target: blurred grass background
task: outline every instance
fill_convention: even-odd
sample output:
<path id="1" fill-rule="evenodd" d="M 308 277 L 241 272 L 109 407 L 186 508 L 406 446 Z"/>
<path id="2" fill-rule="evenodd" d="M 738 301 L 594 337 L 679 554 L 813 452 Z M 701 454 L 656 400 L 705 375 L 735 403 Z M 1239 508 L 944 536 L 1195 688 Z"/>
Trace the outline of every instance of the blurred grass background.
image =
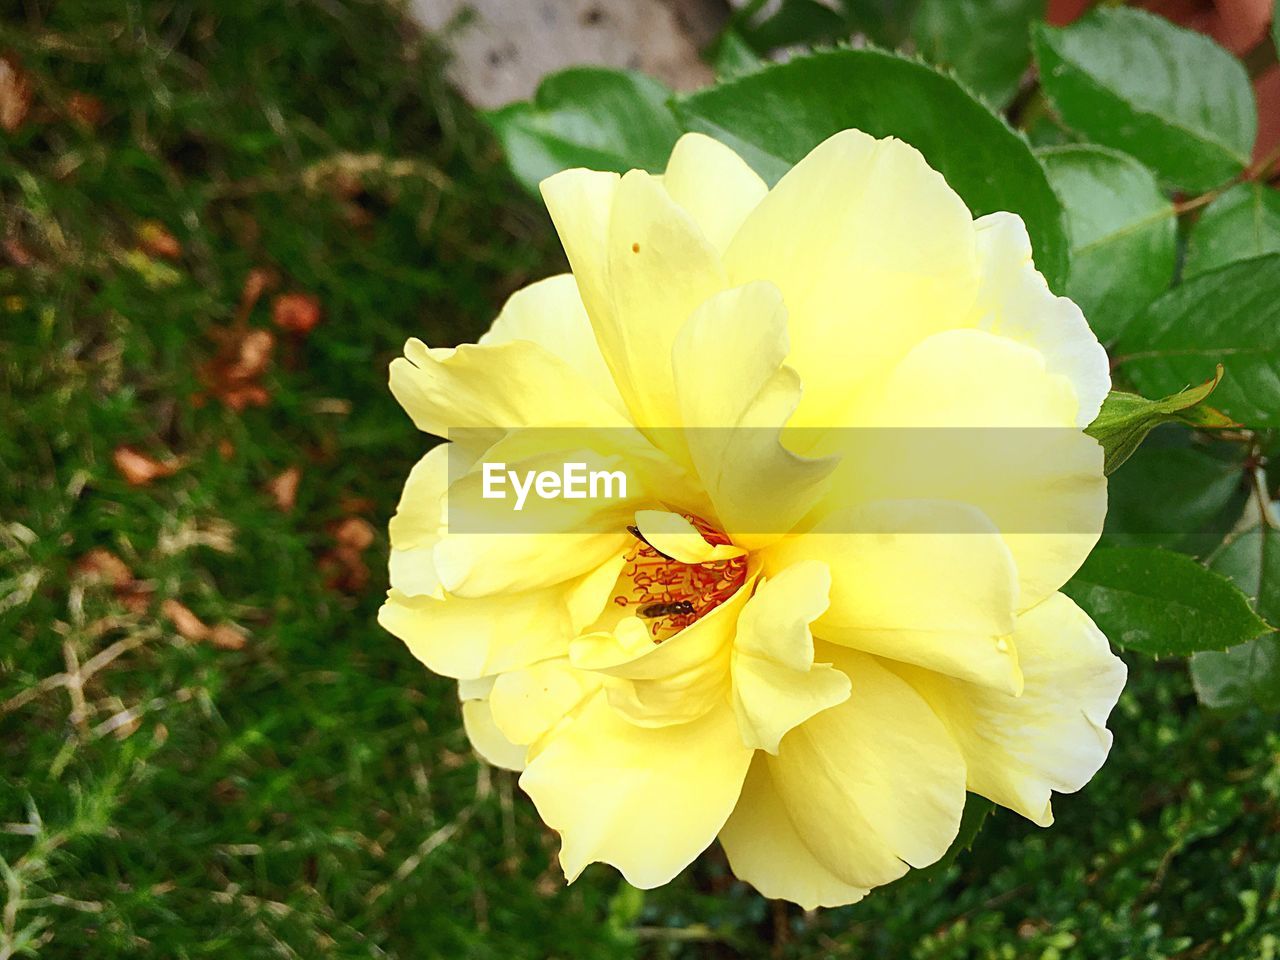
<path id="1" fill-rule="evenodd" d="M 763 900 L 730 877 L 714 849 L 666 889 L 640 893 L 599 865 L 567 890 L 554 862 L 556 845 L 508 774 L 476 763 L 462 732 L 452 683 L 428 675 L 373 620 L 385 584 L 385 525 L 407 471 L 428 444 L 389 398 L 385 366 L 410 334 L 440 345 L 476 338 L 509 291 L 564 266 L 547 217 L 510 182 L 492 138 L 441 80 L 441 54 L 390 5 L 370 0 L 227 0 L 116 2 L 5 3 L 0 97 L 29 96 L 26 114 L 0 142 L 0 958 L 549 957 L 1273 958 L 1280 955 L 1280 735 L 1263 715 L 1221 716 L 1196 707 L 1183 664 L 1130 658 L 1131 681 L 1115 717 L 1113 758 L 1082 795 L 1057 800 L 1058 825 L 1044 832 L 1004 811 L 992 817 L 973 850 L 932 881 L 906 880 L 853 907 L 811 915 Z M 274 300 L 288 293 L 302 321 Z"/>

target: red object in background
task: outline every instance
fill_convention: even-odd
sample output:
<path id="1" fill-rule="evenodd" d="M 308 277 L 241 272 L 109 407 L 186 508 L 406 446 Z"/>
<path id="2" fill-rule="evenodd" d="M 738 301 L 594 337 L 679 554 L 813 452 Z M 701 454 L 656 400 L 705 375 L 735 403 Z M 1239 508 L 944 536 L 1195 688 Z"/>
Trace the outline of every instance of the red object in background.
<path id="1" fill-rule="evenodd" d="M 1049 0 L 1046 13 L 1046 19 L 1049 24 L 1060 27 L 1069 24 L 1083 15 L 1093 4 L 1093 0 Z"/>
<path id="2" fill-rule="evenodd" d="M 1245 53 L 1262 40 L 1272 15 L 1272 0 L 1141 0 L 1134 5 L 1158 14 L 1176 23 L 1206 34 L 1237 55 Z M 1063 26 L 1077 19 L 1095 5 L 1095 0 L 1049 0 L 1046 18 L 1054 26 Z"/>
<path id="3" fill-rule="evenodd" d="M 272 306 L 272 321 L 281 329 L 303 335 L 310 332 L 321 320 L 321 307 L 318 298 L 308 293 L 292 292 L 276 296 Z"/>
<path id="4" fill-rule="evenodd" d="M 1253 80 L 1259 115 L 1258 138 L 1255 146 L 1253 160 L 1257 162 L 1270 155 L 1280 146 L 1280 65 L 1269 68 Z"/>
<path id="5" fill-rule="evenodd" d="M 1161 15 L 1174 22 L 1206 34 L 1236 55 L 1243 55 L 1262 41 L 1273 14 L 1273 0 L 1143 0 L 1135 5 Z M 1271 154 L 1280 144 L 1280 67 L 1272 67 L 1253 80 L 1259 115 L 1259 129 L 1254 151 L 1255 162 Z M 1077 19 L 1094 6 L 1094 0 L 1049 0 L 1046 18 L 1051 25 L 1063 26 Z"/>

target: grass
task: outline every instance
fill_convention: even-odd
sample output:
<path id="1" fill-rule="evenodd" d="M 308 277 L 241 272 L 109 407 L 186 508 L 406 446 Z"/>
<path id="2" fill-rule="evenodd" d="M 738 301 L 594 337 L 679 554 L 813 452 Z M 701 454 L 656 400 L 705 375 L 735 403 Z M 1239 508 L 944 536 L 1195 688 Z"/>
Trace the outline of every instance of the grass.
<path id="1" fill-rule="evenodd" d="M 567 890 L 553 862 L 556 846 L 509 775 L 476 763 L 462 733 L 452 684 L 427 675 L 372 619 L 385 586 L 383 530 L 405 474 L 426 446 L 385 390 L 385 365 L 410 334 L 441 344 L 475 338 L 511 289 L 564 267 L 546 216 L 510 183 L 492 140 L 441 81 L 439 53 L 384 3 L 249 0 L 98 3 L 31 0 L 0 26 L 0 50 L 18 54 L 35 92 L 26 123 L 0 138 L 4 246 L 0 290 L 0 958 L 391 957 L 545 958 L 717 957 L 1254 958 L 1280 955 L 1280 738 L 1263 715 L 1220 716 L 1197 708 L 1182 664 L 1133 659 L 1111 761 L 1084 793 L 1057 802 L 1058 825 L 1044 832 L 1004 812 L 992 817 L 974 849 L 932 882 L 910 879 L 850 908 L 809 915 L 764 900 L 731 879 L 715 850 L 666 888 L 641 894 L 598 865 Z M 210 394 L 210 364 L 252 329 L 271 329 L 271 296 L 284 290 L 315 295 L 324 317 L 306 337 L 278 333 L 273 365 L 259 380 L 270 402 L 237 411 Z M 122 444 L 181 469 L 140 486 L 127 484 L 112 459 Z M 169 600 L 181 603 L 205 624 L 240 627 L 243 646 L 177 628 Z M 245 313 L 241 294 L 252 269 L 274 273 L 276 286 Z M 300 472 L 295 505 L 282 511 L 267 485 L 290 467 Z M 105 549 L 129 569 L 120 587 L 85 572 Z M 155 243 L 155 220 L 181 247 L 172 259 Z M 87 124 L 83 96 L 100 101 L 101 117 Z"/>

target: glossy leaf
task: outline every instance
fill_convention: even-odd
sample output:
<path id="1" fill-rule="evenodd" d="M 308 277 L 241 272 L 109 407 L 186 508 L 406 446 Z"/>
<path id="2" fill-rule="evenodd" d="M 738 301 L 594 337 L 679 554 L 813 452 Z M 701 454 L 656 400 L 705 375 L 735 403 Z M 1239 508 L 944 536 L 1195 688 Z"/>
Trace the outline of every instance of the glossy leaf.
<path id="1" fill-rule="evenodd" d="M 877 137 L 895 136 L 915 146 L 965 200 L 976 216 L 1003 210 L 1019 213 L 1029 226 L 1038 266 L 1055 289 L 1060 289 L 1067 268 L 1067 247 L 1060 203 L 1025 141 L 952 79 L 918 62 L 879 50 L 826 50 L 776 65 L 678 100 L 676 110 L 688 128 L 704 132 L 734 147 L 767 181 L 775 181 L 817 144 L 838 131 L 854 126 Z"/>
<path id="2" fill-rule="evenodd" d="M 1170 285 L 1176 263 L 1176 220 L 1173 205 L 1160 190 L 1153 174 L 1136 160 L 1123 153 L 1091 145 L 1074 145 L 1047 149 L 1037 152 L 1051 183 L 1064 204 L 1071 243 L 1071 266 L 1065 293 L 1081 307 L 1098 336 L 1106 342 L 1113 338 L 1122 322 L 1153 300 Z"/>
<path id="3" fill-rule="evenodd" d="M 1213 406 L 1248 427 L 1280 427 L 1280 253 L 1233 263 L 1193 278 L 1166 293 L 1124 325 L 1112 354 L 1141 392 L 1150 395 L 1173 392 L 1204 377 L 1216 362 L 1226 364 L 1228 374 L 1215 393 Z"/>
<path id="4" fill-rule="evenodd" d="M 1183 270 L 1184 279 L 1212 270 L 1231 262 L 1280 251 L 1280 191 L 1254 182 L 1247 182 L 1236 185 L 1209 204 L 1195 224 L 1189 235 Z"/>
<path id="5" fill-rule="evenodd" d="M 542 81 L 533 100 L 513 103 L 485 115 L 501 141 L 513 173 L 527 190 L 536 195 L 539 181 L 561 170 L 578 166 L 623 172 L 634 167 L 660 173 L 680 132 L 667 104 L 671 92 L 658 81 L 637 73 L 590 67 L 578 67 L 552 74 Z"/>
<path id="6" fill-rule="evenodd" d="M 1258 706 L 1272 710 L 1280 709 L 1280 635 L 1274 632 L 1221 652 L 1198 653 L 1191 661 L 1191 674 L 1198 697 L 1207 706 L 1228 708 Z M 1280 625 L 1280 512 L 1274 503 L 1268 505 L 1268 516 L 1264 519 L 1256 501 L 1251 502 L 1250 522 L 1227 541 L 1211 562 L 1211 568 L 1229 578 L 1247 595 L 1253 598 L 1257 612 L 1273 626 Z"/>
<path id="7" fill-rule="evenodd" d="M 1063 591 L 1077 602 L 1116 646 L 1155 655 L 1187 655 L 1204 650 L 1224 650 L 1260 635 L 1269 629 L 1253 610 L 1244 594 L 1229 580 L 1181 553 L 1160 549 L 1117 547 L 1095 549 Z"/>
<path id="8" fill-rule="evenodd" d="M 1228 180 L 1248 165 L 1257 127 L 1253 94 L 1243 65 L 1209 38 L 1140 10 L 1106 7 L 1065 28 L 1038 27 L 1033 41 L 1044 89 L 1065 122 L 1096 142 L 1133 154 L 1177 187 L 1205 191 Z"/>
<path id="9" fill-rule="evenodd" d="M 1099 441 L 1104 450 L 1104 472 L 1110 475 L 1131 456 L 1151 430 L 1163 423 L 1179 421 L 1188 425 L 1208 428 L 1234 426 L 1233 422 L 1202 402 L 1220 385 L 1224 369 L 1218 364 L 1214 377 L 1198 385 L 1157 400 L 1122 391 L 1113 391 L 1108 394 L 1098 415 L 1085 432 Z"/>
<path id="10" fill-rule="evenodd" d="M 912 24 L 912 37 L 921 56 L 934 65 L 951 69 L 970 88 L 996 107 L 1004 107 L 1017 91 L 1020 79 L 1030 62 L 1030 29 L 1033 22 L 1044 14 L 1045 0 L 923 0 Z"/>
<path id="11" fill-rule="evenodd" d="M 1159 546 L 1194 555 L 1207 555 L 1222 542 L 1242 509 L 1245 495 L 1242 486 L 1244 447 L 1239 444 L 1220 443 L 1213 448 L 1192 442 L 1189 431 L 1169 429 L 1157 433 L 1109 480 L 1108 505 L 1103 542 L 1107 546 Z"/>

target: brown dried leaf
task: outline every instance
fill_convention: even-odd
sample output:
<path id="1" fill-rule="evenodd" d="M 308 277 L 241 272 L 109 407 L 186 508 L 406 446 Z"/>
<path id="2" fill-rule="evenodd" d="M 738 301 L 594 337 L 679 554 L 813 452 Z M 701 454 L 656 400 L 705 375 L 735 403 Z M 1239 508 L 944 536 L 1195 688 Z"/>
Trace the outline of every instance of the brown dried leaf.
<path id="1" fill-rule="evenodd" d="M 364 551 L 375 541 L 375 530 L 369 522 L 359 517 L 347 517 L 338 523 L 334 530 L 334 536 L 340 545 L 353 549 L 358 553 Z"/>
<path id="2" fill-rule="evenodd" d="M 120 558 L 105 548 L 92 548 L 80 557 L 72 566 L 72 576 L 92 584 L 108 584 L 117 588 L 125 587 L 134 581 L 133 572 Z"/>
<path id="3" fill-rule="evenodd" d="M 242 318 L 246 318 L 263 293 L 274 286 L 277 282 L 277 278 L 273 271 L 266 268 L 253 268 L 248 273 L 242 290 L 240 308 L 240 314 Z"/>
<path id="4" fill-rule="evenodd" d="M 238 626 L 228 623 L 223 623 L 212 628 L 208 635 L 209 642 L 217 649 L 227 651 L 237 651 L 242 649 L 247 645 L 248 639 L 247 634 Z"/>
<path id="5" fill-rule="evenodd" d="M 240 412 L 249 407 L 266 407 L 270 401 L 270 395 L 261 385 L 255 384 L 248 385 L 236 386 L 225 388 L 219 395 L 220 399 L 231 409 L 236 412 Z"/>
<path id="6" fill-rule="evenodd" d="M 172 624 L 174 628 L 181 636 L 190 641 L 197 642 L 210 638 L 212 632 L 191 610 L 175 599 L 170 598 L 165 600 L 161 605 L 160 612 Z"/>
<path id="7" fill-rule="evenodd" d="M 266 329 L 251 329 L 238 339 L 233 358 L 223 370 L 224 378 L 233 381 L 247 381 L 255 379 L 263 374 L 270 365 L 275 341 L 273 334 Z"/>
<path id="8" fill-rule="evenodd" d="M 10 133 L 15 132 L 23 123 L 29 113 L 33 92 L 33 86 L 30 76 L 22 67 L 20 61 L 15 55 L 7 54 L 0 56 L 0 127 Z"/>
<path id="9" fill-rule="evenodd" d="M 5 256 L 14 266 L 22 268 L 31 266 L 35 261 L 35 257 L 15 232 L 11 232 L 0 244 L 0 249 L 3 249 Z"/>
<path id="10" fill-rule="evenodd" d="M 296 466 L 291 466 L 269 481 L 265 488 L 279 510 L 286 513 L 292 510 L 295 505 L 297 493 L 302 474 L 300 468 Z"/>
<path id="11" fill-rule="evenodd" d="M 339 499 L 338 506 L 343 512 L 349 514 L 355 514 L 373 511 L 378 506 L 372 498 L 350 494 L 345 494 Z"/>
<path id="12" fill-rule="evenodd" d="M 72 121 L 84 127 L 91 128 L 97 127 L 102 121 L 105 111 L 104 103 L 95 96 L 81 92 L 74 92 L 67 100 L 67 112 Z"/>
<path id="13" fill-rule="evenodd" d="M 138 242 L 142 250 L 151 256 L 165 259 L 174 260 L 180 258 L 182 251 L 181 245 L 177 239 L 167 228 L 164 224 L 154 220 L 148 220 L 139 225 L 137 232 Z"/>
<path id="14" fill-rule="evenodd" d="M 120 446 L 113 452 L 113 462 L 117 470 L 129 484 L 136 486 L 144 486 L 156 479 L 171 476 L 183 467 L 183 461 L 172 457 L 162 461 L 141 453 L 128 446 Z"/>
<path id="15" fill-rule="evenodd" d="M 321 556 L 317 563 L 318 568 L 324 577 L 325 584 L 329 589 L 350 594 L 360 593 L 369 582 L 370 573 L 358 550 L 341 544 Z"/>
<path id="16" fill-rule="evenodd" d="M 275 297 L 272 308 L 272 318 L 277 327 L 290 332 L 304 335 L 310 332 L 321 321 L 321 308 L 319 300 L 313 295 L 300 292 L 291 292 Z"/>

